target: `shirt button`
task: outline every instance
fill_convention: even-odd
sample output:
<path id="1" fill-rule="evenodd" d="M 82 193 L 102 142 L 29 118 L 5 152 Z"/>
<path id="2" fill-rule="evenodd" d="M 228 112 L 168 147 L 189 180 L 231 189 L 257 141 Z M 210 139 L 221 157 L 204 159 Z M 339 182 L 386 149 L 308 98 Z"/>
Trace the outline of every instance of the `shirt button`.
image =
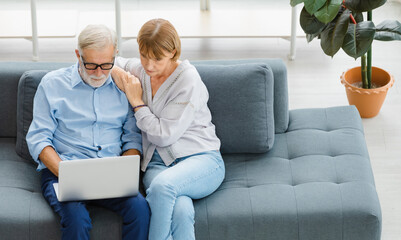
<path id="1" fill-rule="evenodd" d="M 102 148 L 101 146 L 97 146 L 97 147 L 99 151 L 103 149 Z"/>

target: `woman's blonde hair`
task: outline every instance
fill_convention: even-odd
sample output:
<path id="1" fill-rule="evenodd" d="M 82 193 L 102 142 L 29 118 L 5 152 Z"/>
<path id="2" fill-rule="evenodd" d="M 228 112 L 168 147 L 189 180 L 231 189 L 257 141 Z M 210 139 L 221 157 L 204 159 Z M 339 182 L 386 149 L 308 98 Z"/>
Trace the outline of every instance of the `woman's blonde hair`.
<path id="1" fill-rule="evenodd" d="M 159 59 L 166 56 L 162 51 L 166 51 L 172 53 L 176 51 L 172 59 L 173 61 L 177 61 L 179 59 L 181 52 L 181 44 L 180 39 L 177 32 L 174 27 L 169 21 L 159 18 L 150 20 L 143 25 L 139 32 L 137 40 L 139 47 L 139 52 L 143 55 L 148 58 L 155 59 Z"/>

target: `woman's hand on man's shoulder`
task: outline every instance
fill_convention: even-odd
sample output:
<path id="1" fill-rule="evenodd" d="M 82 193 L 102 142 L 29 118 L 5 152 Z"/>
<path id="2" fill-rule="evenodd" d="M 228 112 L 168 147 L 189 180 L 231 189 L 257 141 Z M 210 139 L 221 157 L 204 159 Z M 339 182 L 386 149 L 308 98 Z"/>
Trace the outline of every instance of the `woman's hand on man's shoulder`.
<path id="1" fill-rule="evenodd" d="M 111 74 L 112 78 L 117 86 L 121 91 L 125 92 L 124 84 L 123 83 L 127 81 L 127 80 L 131 75 L 130 73 L 125 71 L 121 68 L 116 66 L 114 66 L 111 72 Z"/>

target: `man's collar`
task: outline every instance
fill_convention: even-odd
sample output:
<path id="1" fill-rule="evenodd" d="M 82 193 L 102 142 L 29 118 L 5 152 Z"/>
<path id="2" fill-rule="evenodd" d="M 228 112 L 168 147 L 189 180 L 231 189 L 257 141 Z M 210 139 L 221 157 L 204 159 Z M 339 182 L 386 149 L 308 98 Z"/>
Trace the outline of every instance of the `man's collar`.
<path id="1" fill-rule="evenodd" d="M 72 74 L 73 74 L 71 81 L 72 87 L 73 88 L 80 84 L 84 84 L 89 86 L 93 88 L 95 88 L 85 83 L 81 76 L 79 72 L 79 61 L 75 64 L 74 69 Z M 110 74 L 106 81 L 101 87 L 105 86 L 113 82 Z"/>
<path id="2" fill-rule="evenodd" d="M 73 88 L 79 84 L 81 83 L 85 84 L 81 77 L 79 73 L 79 61 L 75 64 L 72 74 L 73 74 L 71 79 L 71 83 Z"/>

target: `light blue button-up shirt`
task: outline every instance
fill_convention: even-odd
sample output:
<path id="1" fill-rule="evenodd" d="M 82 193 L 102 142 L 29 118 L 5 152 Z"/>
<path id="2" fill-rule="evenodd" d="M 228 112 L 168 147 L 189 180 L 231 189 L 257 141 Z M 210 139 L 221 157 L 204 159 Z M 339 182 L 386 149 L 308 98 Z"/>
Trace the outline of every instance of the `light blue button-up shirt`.
<path id="1" fill-rule="evenodd" d="M 120 91 L 110 77 L 106 81 L 101 87 L 95 88 L 85 83 L 80 76 L 78 70 L 78 63 L 70 67 L 53 71 L 44 76 L 35 94 L 33 110 L 33 119 L 26 137 L 30 153 L 38 165 L 38 171 L 47 167 L 37 157 L 46 146 L 52 146 L 63 160 L 68 160 L 116 156 L 129 149 L 137 149 L 142 153 L 141 134 L 136 125 L 134 114 L 124 93 Z"/>

